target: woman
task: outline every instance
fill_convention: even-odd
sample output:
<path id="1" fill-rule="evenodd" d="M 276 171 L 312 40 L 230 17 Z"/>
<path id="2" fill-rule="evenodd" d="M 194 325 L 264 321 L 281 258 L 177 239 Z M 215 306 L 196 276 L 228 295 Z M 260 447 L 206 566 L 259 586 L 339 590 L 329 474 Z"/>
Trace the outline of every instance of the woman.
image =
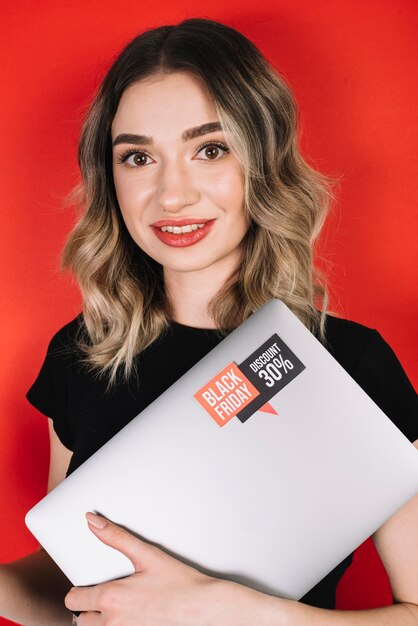
<path id="1" fill-rule="evenodd" d="M 177 26 L 162 27 L 142 34 L 127 46 L 108 73 L 84 123 L 79 153 L 83 182 L 81 200 L 86 210 L 69 238 L 64 253 L 64 265 L 77 276 L 84 298 L 83 314 L 59 331 L 52 340 L 42 369 L 27 398 L 50 419 L 51 457 L 49 488 L 54 487 L 213 347 L 227 333 L 272 297 L 282 298 L 417 446 L 416 396 L 394 354 L 376 331 L 317 312 L 318 297 L 324 296 L 312 266 L 312 246 L 325 216 L 329 194 L 326 180 L 302 161 L 296 143 L 296 111 L 290 91 L 251 43 L 231 28 L 207 20 L 190 19 Z M 376 533 L 375 540 L 390 577 L 397 605 L 363 612 L 333 612 L 336 585 L 352 559 L 348 558 L 298 603 L 266 595 L 233 583 L 209 578 L 98 516 L 87 513 L 88 525 L 98 539 L 129 556 L 137 572 L 130 577 L 91 588 L 67 590 L 71 587 L 44 551 L 0 568 L 0 613 L 23 624 L 69 624 L 74 610 L 73 623 L 82 626 L 120 624 L 124 626 L 157 625 L 359 624 L 415 625 L 418 619 L 417 522 L 417 501 L 411 501 Z"/>

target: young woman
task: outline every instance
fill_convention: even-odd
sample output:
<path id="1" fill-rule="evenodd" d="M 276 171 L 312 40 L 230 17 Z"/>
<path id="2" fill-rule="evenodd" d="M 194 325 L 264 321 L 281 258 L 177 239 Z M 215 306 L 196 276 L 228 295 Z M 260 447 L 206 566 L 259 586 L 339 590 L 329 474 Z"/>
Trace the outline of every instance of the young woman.
<path id="1" fill-rule="evenodd" d="M 416 395 L 393 352 L 376 331 L 319 312 L 317 299 L 324 296 L 312 265 L 312 247 L 325 217 L 329 195 L 327 181 L 304 162 L 296 144 L 296 109 L 289 89 L 250 42 L 238 32 L 214 21 L 195 19 L 145 32 L 130 43 L 108 72 L 84 123 L 79 152 L 83 180 L 80 199 L 85 211 L 66 244 L 63 264 L 77 276 L 84 299 L 83 313 L 59 331 L 52 340 L 40 373 L 27 398 L 50 419 L 51 455 L 49 488 L 53 488 L 220 341 L 223 333 L 234 328 L 270 298 L 282 299 L 417 446 Z M 44 550 L 0 568 L 0 613 L 23 624 L 98 626 L 299 625 L 414 625 L 418 623 L 417 500 L 412 500 L 373 536 L 389 575 L 396 605 L 368 611 L 346 612 L 334 611 L 336 585 L 351 561 L 351 555 L 299 602 L 272 597 L 231 582 L 210 578 L 176 560 L 105 519 L 87 512 L 88 525 L 98 539 L 129 556 L 137 572 L 128 578 L 88 588 L 71 588 Z"/>

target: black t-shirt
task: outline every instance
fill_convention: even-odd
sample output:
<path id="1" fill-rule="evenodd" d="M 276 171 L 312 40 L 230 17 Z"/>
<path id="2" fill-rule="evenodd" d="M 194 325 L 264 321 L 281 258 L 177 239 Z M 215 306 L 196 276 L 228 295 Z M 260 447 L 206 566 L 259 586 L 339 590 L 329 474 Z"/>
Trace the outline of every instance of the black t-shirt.
<path id="1" fill-rule="evenodd" d="M 38 409 L 53 420 L 55 431 L 62 442 L 73 454 L 68 470 L 69 475 L 139 413 L 220 342 L 221 336 L 215 330 L 196 329 L 173 322 L 167 332 L 139 355 L 136 360 L 137 374 L 107 390 L 107 380 L 92 373 L 82 362 L 74 341 L 83 319 L 79 316 L 57 332 L 51 341 L 39 375 L 27 394 L 28 400 Z M 326 348 L 405 435 L 411 441 L 418 439 L 418 402 L 417 395 L 394 353 L 377 331 L 347 320 L 326 316 Z M 336 586 L 353 559 L 351 554 L 300 600 L 308 604 L 325 608 L 334 608 Z"/>

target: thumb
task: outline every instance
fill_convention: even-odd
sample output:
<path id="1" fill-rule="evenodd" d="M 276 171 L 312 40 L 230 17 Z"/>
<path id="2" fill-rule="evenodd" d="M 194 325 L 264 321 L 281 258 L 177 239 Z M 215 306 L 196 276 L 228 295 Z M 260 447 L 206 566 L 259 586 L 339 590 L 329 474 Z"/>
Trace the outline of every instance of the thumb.
<path id="1" fill-rule="evenodd" d="M 138 538 L 120 526 L 95 513 L 87 512 L 86 517 L 89 528 L 100 541 L 124 554 L 132 563 L 137 573 L 148 569 L 157 560 L 159 556 L 163 557 L 164 553 L 160 550 L 152 545 Z"/>

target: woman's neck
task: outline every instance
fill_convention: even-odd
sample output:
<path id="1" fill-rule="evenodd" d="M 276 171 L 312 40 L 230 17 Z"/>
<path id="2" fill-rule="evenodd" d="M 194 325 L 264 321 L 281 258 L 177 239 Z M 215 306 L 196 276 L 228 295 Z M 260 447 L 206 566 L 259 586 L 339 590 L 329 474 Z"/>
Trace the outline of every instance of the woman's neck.
<path id="1" fill-rule="evenodd" d="M 215 322 L 208 311 L 208 304 L 217 294 L 229 278 L 231 271 L 229 266 L 228 271 L 223 272 L 218 270 L 216 273 L 203 270 L 198 270 L 191 272 L 175 272 L 164 268 L 164 275 L 165 289 L 168 296 L 171 307 L 172 319 L 181 324 L 197 328 L 217 328 Z"/>

